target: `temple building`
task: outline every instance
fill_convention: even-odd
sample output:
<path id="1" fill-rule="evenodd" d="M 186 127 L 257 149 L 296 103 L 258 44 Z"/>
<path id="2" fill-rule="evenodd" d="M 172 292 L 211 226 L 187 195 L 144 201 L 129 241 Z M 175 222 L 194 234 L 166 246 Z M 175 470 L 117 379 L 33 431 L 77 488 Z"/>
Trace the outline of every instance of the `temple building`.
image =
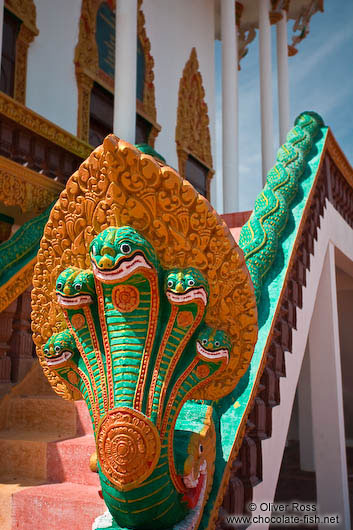
<path id="1" fill-rule="evenodd" d="M 222 217 L 238 243 L 241 227 L 247 223 L 252 211 L 241 211 L 240 193 L 247 185 L 239 169 L 239 77 L 248 51 L 258 39 L 262 186 L 274 165 L 284 163 L 275 153 L 276 142 L 273 110 L 272 35 L 275 26 L 276 66 L 279 145 L 284 144 L 293 124 L 290 120 L 290 93 L 288 63 L 301 49 L 301 41 L 309 36 L 311 19 L 324 11 L 323 0 L 27 0 L 0 0 L 0 455 L 0 530 L 90 529 L 96 517 L 105 511 L 97 475 L 88 466 L 95 444 L 86 404 L 82 401 L 64 401 L 53 392 L 38 363 L 31 331 L 31 290 L 38 249 L 51 211 L 71 176 L 110 132 L 134 146 L 159 164 L 171 166 L 201 194 Z M 350 321 L 353 310 L 353 170 L 330 129 L 321 124 L 321 136 L 306 167 L 313 180 L 294 201 L 287 216 L 296 235 L 285 233 L 282 280 L 275 309 L 268 300 L 272 321 L 263 333 L 253 384 L 248 400 L 242 409 L 241 438 L 215 519 L 206 528 L 227 529 L 226 515 L 246 513 L 248 502 L 269 504 L 262 515 L 271 515 L 271 503 L 295 500 L 305 503 L 319 503 L 318 514 L 339 514 L 338 528 L 349 529 L 353 498 L 353 406 L 351 384 L 353 329 Z M 80 229 L 78 219 L 67 225 L 67 236 L 58 236 L 63 249 Z M 215 41 L 221 41 L 221 65 L 216 65 Z M 91 213 L 88 198 L 81 211 L 98 219 L 99 213 Z M 221 82 L 215 82 L 217 71 L 221 71 Z M 269 528 L 266 522 L 251 528 Z M 221 121 L 222 139 L 216 132 Z M 263 207 L 260 195 L 255 208 Z M 56 316 L 47 314 L 49 324 Z"/>

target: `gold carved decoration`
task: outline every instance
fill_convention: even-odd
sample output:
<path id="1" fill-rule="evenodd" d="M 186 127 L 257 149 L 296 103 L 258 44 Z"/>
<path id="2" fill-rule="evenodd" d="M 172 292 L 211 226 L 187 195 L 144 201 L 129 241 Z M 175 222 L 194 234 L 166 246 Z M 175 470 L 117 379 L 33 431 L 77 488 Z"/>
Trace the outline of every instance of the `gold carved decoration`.
<path id="1" fill-rule="evenodd" d="M 352 167 L 350 163 L 341 149 L 334 136 L 330 128 L 328 130 L 326 142 L 327 149 L 338 170 L 339 170 L 350 187 L 353 188 L 353 171 Z"/>
<path id="2" fill-rule="evenodd" d="M 88 143 L 89 137 L 89 131 L 90 109 L 90 103 L 91 91 L 93 87 L 93 80 L 85 73 L 76 68 L 76 76 L 78 88 L 78 109 L 77 132 L 77 137 Z"/>
<path id="3" fill-rule="evenodd" d="M 92 150 L 92 147 L 78 139 L 78 138 L 21 104 L 0 91 L 0 114 L 1 114 L 27 128 L 37 134 L 45 138 L 76 155 L 82 158 L 86 158 Z"/>
<path id="4" fill-rule="evenodd" d="M 39 213 L 45 209 L 57 197 L 63 188 L 62 184 L 21 165 L 7 158 L 0 156 L 0 201 L 7 206 L 18 206 L 24 212 L 31 212 L 35 214 Z"/>
<path id="5" fill-rule="evenodd" d="M 32 280 L 33 276 L 34 266 L 36 262 L 36 258 L 34 258 L 21 269 L 13 276 L 12 276 L 8 282 L 0 287 L 0 313 L 4 310 L 19 296 L 32 284 Z"/>
<path id="6" fill-rule="evenodd" d="M 77 136 L 88 143 L 89 135 L 90 97 L 91 92 L 98 70 L 98 50 L 95 36 L 97 12 L 99 7 L 103 0 L 82 0 L 81 14 L 79 22 L 79 33 L 78 42 L 75 49 L 75 55 L 74 59 L 78 93 L 77 135 Z"/>
<path id="7" fill-rule="evenodd" d="M 251 42 L 255 39 L 256 35 L 256 31 L 255 27 L 251 25 L 241 24 L 238 28 L 238 68 L 240 71 L 240 61 L 246 56 L 248 52 L 248 48 Z"/>
<path id="8" fill-rule="evenodd" d="M 298 51 L 297 47 L 302 40 L 309 34 L 310 28 L 310 20 L 313 15 L 319 11 L 324 12 L 323 0 L 312 0 L 308 5 L 302 7 L 300 11 L 296 14 L 293 29 L 292 43 L 288 47 L 288 55 L 292 56 L 296 55 Z"/>
<path id="9" fill-rule="evenodd" d="M 5 0 L 5 7 L 10 11 L 18 18 L 22 21 L 21 27 L 16 42 L 16 55 L 15 70 L 14 93 L 14 99 L 24 104 L 25 103 L 26 89 L 27 65 L 27 61 L 28 47 L 35 37 L 39 32 L 36 25 L 36 9 L 33 0 Z"/>
<path id="10" fill-rule="evenodd" d="M 236 10 L 236 28 L 238 40 L 238 70 L 241 70 L 240 61 L 246 56 L 248 52 L 248 48 L 249 44 L 253 41 L 256 35 L 256 31 L 254 26 L 250 24 L 243 23 L 242 20 L 243 8 L 243 4 L 237 1 L 235 6 Z"/>
<path id="11" fill-rule="evenodd" d="M 282 11 L 284 10 L 288 11 L 289 4 L 289 0 L 271 0 L 271 8 L 269 14 L 270 22 L 271 26 L 272 24 L 276 24 L 281 20 L 283 16 Z"/>
<path id="12" fill-rule="evenodd" d="M 81 14 L 79 24 L 79 33 L 78 42 L 76 46 L 74 59 L 78 92 L 77 136 L 88 143 L 89 135 L 90 97 L 92 88 L 95 81 L 114 94 L 114 84 L 108 76 L 102 76 L 99 71 L 99 60 L 96 39 L 96 21 L 98 9 L 104 0 L 82 0 Z M 154 61 L 150 53 L 151 45 L 146 33 L 145 24 L 145 18 L 142 9 L 142 0 L 138 0 L 137 34 L 144 52 L 145 64 L 144 95 L 143 102 L 136 100 L 136 106 L 137 112 L 152 125 L 148 141 L 150 146 L 154 147 L 155 140 L 161 128 L 156 120 L 157 114 L 155 102 L 154 75 L 153 69 Z"/>
<path id="13" fill-rule="evenodd" d="M 147 120 L 152 125 L 148 140 L 149 145 L 154 148 L 156 138 L 161 128 L 157 121 L 157 114 L 155 100 L 154 75 L 154 60 L 150 52 L 151 48 L 150 42 L 147 36 L 145 25 L 145 17 L 141 8 L 142 0 L 139 0 L 138 5 L 138 24 L 137 28 L 138 38 L 141 44 L 144 53 L 145 65 L 144 87 L 143 94 L 143 103 L 136 98 L 136 107 L 137 113 Z"/>
<path id="14" fill-rule="evenodd" d="M 119 491 L 126 491 L 131 490 L 148 478 L 155 468 L 160 454 L 161 444 L 158 432 L 154 424 L 143 414 L 133 409 L 125 407 L 121 407 L 109 411 L 103 418 L 99 426 L 96 438 L 98 458 L 104 475 L 116 486 Z"/>
<path id="15" fill-rule="evenodd" d="M 5 7 L 10 11 L 18 18 L 23 21 L 24 25 L 28 27 L 36 36 L 39 32 L 36 25 L 36 8 L 33 0 L 5 0 Z"/>
<path id="16" fill-rule="evenodd" d="M 192 48 L 190 57 L 184 68 L 182 77 L 179 86 L 176 134 L 176 140 L 178 160 L 178 167 L 180 175 L 185 179 L 185 166 L 188 155 L 191 155 L 208 168 L 207 183 L 207 195 L 209 198 L 209 188 L 210 180 L 214 172 L 212 168 L 211 139 L 210 139 L 208 109 L 205 99 L 205 91 L 202 84 L 202 78 L 199 69 L 199 65 L 195 48 Z"/>
<path id="17" fill-rule="evenodd" d="M 113 135 L 109 135 L 71 177 L 52 210 L 42 238 L 33 280 L 32 305 L 32 327 L 38 355 L 43 369 L 55 391 L 67 399 L 73 398 L 71 392 L 48 368 L 42 350 L 43 345 L 54 332 L 61 330 L 62 313 L 55 296 L 55 285 L 58 274 L 70 265 L 85 269 L 90 267 L 89 244 L 95 236 L 109 226 L 132 226 L 154 246 L 163 268 L 194 266 L 204 274 L 210 286 L 210 293 L 206 321 L 209 326 L 226 331 L 230 335 L 233 345 L 232 354 L 226 369 L 209 382 L 207 391 L 209 395 L 225 395 L 234 387 L 247 368 L 257 336 L 257 310 L 252 284 L 241 252 L 224 223 L 205 198 L 198 194 L 192 186 L 170 167 L 157 163 L 154 159 Z"/>

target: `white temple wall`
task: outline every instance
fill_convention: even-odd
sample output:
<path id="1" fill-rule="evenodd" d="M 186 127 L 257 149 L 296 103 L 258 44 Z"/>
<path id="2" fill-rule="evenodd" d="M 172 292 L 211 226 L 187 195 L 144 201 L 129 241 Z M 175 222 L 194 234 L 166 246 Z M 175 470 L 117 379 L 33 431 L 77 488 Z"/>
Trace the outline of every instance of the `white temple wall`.
<path id="1" fill-rule="evenodd" d="M 353 305 L 353 277 L 338 269 L 337 278 L 337 299 L 339 319 L 340 342 L 342 370 L 343 396 L 345 427 L 345 432 L 348 446 L 353 446 L 353 392 L 352 383 L 353 361 L 352 349 L 353 347 L 353 329 L 352 325 Z"/>
<path id="2" fill-rule="evenodd" d="M 155 89 L 157 112 L 157 120 L 162 129 L 156 140 L 155 149 L 166 158 L 168 164 L 178 169 L 178 164 L 175 140 L 175 131 L 177 115 L 179 83 L 184 67 L 190 56 L 191 50 L 195 46 L 201 72 L 210 121 L 210 129 L 212 149 L 213 165 L 215 169 L 215 128 L 214 41 L 214 0 L 166 0 L 144 0 L 142 7 L 146 20 L 146 31 L 151 43 L 151 53 L 154 59 Z"/>
<path id="3" fill-rule="evenodd" d="M 31 44 L 28 51 L 26 99 L 26 106 L 73 134 L 76 134 L 77 124 L 77 89 L 74 62 L 74 52 L 78 37 L 78 27 L 81 8 L 81 0 L 61 0 L 57 2 L 46 0 L 35 0 L 37 15 L 37 26 L 39 30 L 39 34 Z"/>

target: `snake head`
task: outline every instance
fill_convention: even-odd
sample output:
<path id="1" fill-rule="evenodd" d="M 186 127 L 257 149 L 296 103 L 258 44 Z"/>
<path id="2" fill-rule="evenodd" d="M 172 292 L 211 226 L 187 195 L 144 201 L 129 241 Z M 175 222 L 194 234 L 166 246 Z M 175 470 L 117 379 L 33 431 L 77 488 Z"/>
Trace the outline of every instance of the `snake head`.
<path id="1" fill-rule="evenodd" d="M 111 283 L 124 280 L 134 274 L 143 274 L 154 270 L 159 269 L 159 263 L 155 252 L 151 244 L 134 229 L 130 227 L 109 227 L 102 232 L 91 242 L 90 249 L 90 255 L 94 274 L 96 278 L 104 283 Z"/>
<path id="2" fill-rule="evenodd" d="M 203 455 L 204 451 L 204 446 L 202 436 L 198 433 L 192 433 L 190 436 L 189 442 L 187 450 L 187 457 L 184 463 L 183 476 L 183 482 L 187 488 L 191 489 L 196 487 L 200 478 L 200 475 L 205 473 L 206 469 L 206 462 Z"/>
<path id="3" fill-rule="evenodd" d="M 54 369 L 58 368 L 62 368 L 68 361 L 73 360 L 78 356 L 78 351 L 76 346 L 75 341 L 69 330 L 65 330 L 65 331 L 52 335 L 43 348 L 43 352 L 46 360 L 49 367 Z"/>
<path id="4" fill-rule="evenodd" d="M 229 336 L 223 330 L 219 330 L 205 326 L 200 332 L 197 338 L 196 343 L 197 355 L 203 360 L 211 362 L 224 361 L 224 359 L 228 365 L 229 360 L 229 356 L 232 348 L 232 344 Z"/>
<path id="5" fill-rule="evenodd" d="M 91 304 L 95 297 L 94 278 L 92 272 L 88 270 L 84 270 L 74 267 L 69 267 L 62 272 L 59 276 L 56 283 L 56 292 L 59 305 L 66 309 L 76 309 Z"/>
<path id="6" fill-rule="evenodd" d="M 201 273 L 196 269 L 192 267 L 182 269 L 172 269 L 166 274 L 165 285 L 165 291 L 169 301 L 174 304 L 186 304 L 194 302 L 198 300 L 202 301 L 205 306 L 207 305 L 209 290 L 207 281 Z"/>
<path id="7" fill-rule="evenodd" d="M 207 405 L 190 401 L 185 403 L 176 424 L 176 428 L 174 434 L 174 456 L 177 476 L 182 482 L 185 491 L 183 500 L 187 502 L 189 508 L 192 509 L 198 504 L 200 496 L 204 496 L 207 477 L 214 465 L 216 445 L 216 438 L 215 427 L 212 418 L 212 408 Z M 200 413 L 196 416 L 196 412 Z"/>

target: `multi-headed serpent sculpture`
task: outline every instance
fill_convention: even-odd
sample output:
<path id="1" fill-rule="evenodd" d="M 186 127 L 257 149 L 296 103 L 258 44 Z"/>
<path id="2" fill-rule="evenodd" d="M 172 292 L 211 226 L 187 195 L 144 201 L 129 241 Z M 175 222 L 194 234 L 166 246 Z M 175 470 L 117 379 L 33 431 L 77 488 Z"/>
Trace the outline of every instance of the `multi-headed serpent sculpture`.
<path id="1" fill-rule="evenodd" d="M 85 399 L 91 416 L 96 441 L 98 468 L 104 499 L 112 516 L 111 528 L 178 529 L 213 528 L 235 455 L 243 433 L 248 406 L 238 418 L 228 412 L 239 405 L 236 385 L 249 366 L 257 336 L 256 299 L 260 302 L 263 279 L 272 263 L 308 158 L 323 125 L 321 118 L 314 113 L 305 113 L 299 116 L 279 154 L 249 221 L 242 231 L 240 242 L 245 254 L 253 285 L 242 254 L 223 223 L 205 199 L 174 171 L 111 135 L 91 155 L 71 178 L 50 215 L 41 244 L 33 282 L 33 330 L 40 362 L 55 391 L 66 399 Z M 225 427 L 221 410 L 234 420 L 234 426 Z"/>
<path id="2" fill-rule="evenodd" d="M 54 389 L 66 399 L 84 399 L 89 409 L 96 441 L 97 465 L 104 500 L 113 518 L 112 528 L 129 528 L 166 529 L 176 527 L 197 528 L 212 488 L 217 450 L 220 454 L 219 432 L 212 403 L 230 392 L 247 369 L 256 339 L 256 307 L 254 293 L 243 258 L 226 227 L 205 199 L 169 167 L 160 165 L 127 144 L 110 135 L 71 178 L 50 216 L 41 245 L 34 279 L 33 302 L 33 329 L 41 363 Z"/>
<path id="3" fill-rule="evenodd" d="M 203 322 L 209 294 L 207 281 L 196 268 L 163 270 L 151 245 L 131 227 L 106 228 L 90 245 L 92 271 L 69 267 L 59 275 L 56 285 L 57 298 L 66 318 L 68 329 L 53 335 L 45 345 L 44 352 L 48 365 L 76 391 L 83 394 L 90 412 L 96 435 L 99 472 L 105 501 L 115 519 L 123 526 L 143 527 L 146 521 L 153 520 L 155 528 L 167 528 L 175 523 L 197 504 L 200 495 L 205 496 L 212 477 L 215 455 L 215 433 L 207 407 L 199 433 L 179 432 L 173 444 L 174 426 L 184 398 L 191 390 L 203 385 L 215 372 L 223 370 L 229 360 L 231 341 L 226 333 L 209 327 Z M 186 452 L 179 452 L 181 444 Z"/>

